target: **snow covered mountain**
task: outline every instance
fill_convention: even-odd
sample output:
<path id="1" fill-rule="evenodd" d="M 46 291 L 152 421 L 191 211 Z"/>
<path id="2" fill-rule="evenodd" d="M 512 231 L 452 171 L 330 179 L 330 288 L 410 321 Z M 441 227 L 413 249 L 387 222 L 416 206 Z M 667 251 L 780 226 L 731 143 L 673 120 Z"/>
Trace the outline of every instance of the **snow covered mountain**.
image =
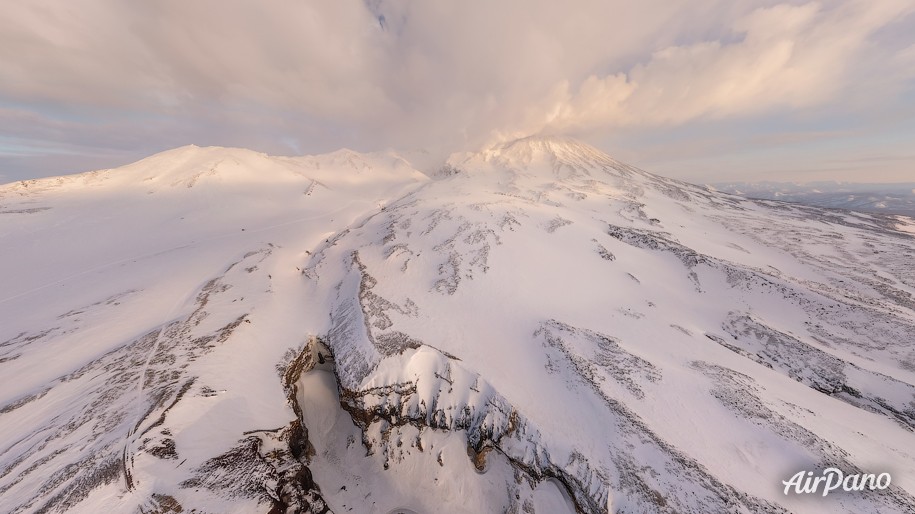
<path id="1" fill-rule="evenodd" d="M 474 154 L 456 155 L 436 171 L 422 173 L 396 153 L 366 154 L 344 151 L 315 157 L 281 158 L 228 148 L 179 148 L 119 169 L 11 184 L 0 191 L 0 512 L 355 512 L 359 513 L 914 512 L 915 500 L 915 223 L 909 218 L 850 213 L 739 198 L 645 173 L 573 140 L 530 137 Z M 849 473 L 892 473 L 888 490 L 785 496 L 782 481 L 803 470 L 818 472 L 832 466 Z"/>
<path id="2" fill-rule="evenodd" d="M 730 183 L 711 184 L 713 189 L 752 198 L 777 200 L 831 208 L 888 214 L 898 214 L 911 217 L 915 215 L 915 183 L 875 184 L 862 183 L 818 182 L 803 184 L 776 182 L 763 182 L 753 183 L 738 182 Z"/>

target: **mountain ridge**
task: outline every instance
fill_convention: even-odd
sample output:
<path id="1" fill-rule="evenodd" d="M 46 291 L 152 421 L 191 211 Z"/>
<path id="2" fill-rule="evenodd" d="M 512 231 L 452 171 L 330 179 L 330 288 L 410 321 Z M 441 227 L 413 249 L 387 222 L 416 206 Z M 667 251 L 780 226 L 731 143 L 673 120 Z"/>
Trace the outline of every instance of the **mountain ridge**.
<path id="1" fill-rule="evenodd" d="M 513 140 L 488 145 L 476 151 L 453 153 L 443 159 L 441 164 L 429 166 L 427 162 L 414 164 L 411 160 L 428 161 L 428 156 L 412 157 L 416 152 L 403 152 L 396 150 L 364 153 L 344 148 L 326 153 L 295 156 L 275 156 L 252 150 L 236 147 L 186 145 L 162 151 L 124 166 L 53 177 L 17 181 L 0 185 L 0 189 L 8 189 L 21 191 L 36 187 L 56 185 L 69 182 L 96 182 L 100 176 L 123 175 L 119 178 L 143 181 L 160 180 L 163 170 L 195 174 L 207 172 L 227 161 L 244 161 L 250 169 L 267 162 L 292 167 L 312 168 L 329 162 L 346 163 L 355 168 L 364 168 L 372 163 L 400 161 L 415 170 L 430 168 L 426 174 L 439 175 L 443 165 L 458 168 L 468 164 L 493 162 L 495 166 L 522 168 L 531 166 L 535 161 L 545 160 L 559 165 L 594 164 L 625 170 L 637 169 L 612 158 L 601 150 L 572 138 L 563 136 L 529 136 Z M 190 182 L 193 177 L 172 177 L 176 182 Z M 144 177 L 126 177 L 128 173 L 142 174 Z M 257 178 L 266 179 L 277 178 L 272 175 L 265 175 Z"/>
<path id="2" fill-rule="evenodd" d="M 397 512 L 632 512 L 906 512 L 915 506 L 915 346 L 915 283 L 911 274 L 915 244 L 904 220 L 742 199 L 639 171 L 585 145 L 561 138 L 531 138 L 448 159 L 448 168 L 424 174 L 395 153 L 276 158 L 242 151 L 183 147 L 145 164 L 104 195 L 87 174 L 63 187 L 0 187 L 0 241 L 9 251 L 0 262 L 5 286 L 0 305 L 0 372 L 21 379 L 0 388 L 0 480 L 0 510 L 14 512 L 175 511 Z M 833 495 L 819 500 L 783 495 L 781 483 L 800 469 L 818 470 L 828 465 L 851 472 L 893 471 L 890 490 Z M 161 177 L 161 188 L 136 178 Z"/>

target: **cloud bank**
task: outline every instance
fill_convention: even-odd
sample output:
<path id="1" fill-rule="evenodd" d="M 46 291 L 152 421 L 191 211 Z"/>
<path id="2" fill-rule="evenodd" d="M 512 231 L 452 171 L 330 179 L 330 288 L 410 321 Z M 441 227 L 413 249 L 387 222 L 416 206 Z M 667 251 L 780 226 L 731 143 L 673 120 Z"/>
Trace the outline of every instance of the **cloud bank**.
<path id="1" fill-rule="evenodd" d="M 540 133 L 563 133 L 612 144 L 620 135 L 761 117 L 858 113 L 889 108 L 911 96 L 915 77 L 914 3 L 909 0 L 760 1 L 732 0 L 667 1 L 584 0 L 568 3 L 540 0 L 461 1 L 355 0 L 279 0 L 268 3 L 226 0 L 136 2 L 124 0 L 6 2 L 0 11 L 0 165 L 42 155 L 48 163 L 75 156 L 99 159 L 145 153 L 188 143 L 245 146 L 276 153 L 324 151 L 343 146 L 364 150 L 392 147 L 424 147 L 446 150 L 474 148 L 493 140 Z"/>

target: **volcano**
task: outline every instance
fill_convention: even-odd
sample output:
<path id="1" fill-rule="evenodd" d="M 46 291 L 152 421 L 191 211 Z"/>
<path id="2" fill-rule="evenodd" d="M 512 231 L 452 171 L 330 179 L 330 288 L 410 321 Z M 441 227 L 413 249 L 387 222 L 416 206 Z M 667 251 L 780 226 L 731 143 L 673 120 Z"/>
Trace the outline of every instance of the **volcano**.
<path id="1" fill-rule="evenodd" d="M 274 157 L 242 149 L 182 147 L 121 168 L 0 185 L 0 511 L 14 513 L 95 512 L 433 513 L 915 512 L 915 220 L 742 198 L 646 173 L 573 139 L 532 137 L 450 157 L 441 167 L 414 166 L 409 154 L 341 151 L 319 156 Z M 893 476 L 886 490 L 836 491 L 827 496 L 792 493 L 782 484 L 801 470 L 818 475 L 826 468 Z"/>

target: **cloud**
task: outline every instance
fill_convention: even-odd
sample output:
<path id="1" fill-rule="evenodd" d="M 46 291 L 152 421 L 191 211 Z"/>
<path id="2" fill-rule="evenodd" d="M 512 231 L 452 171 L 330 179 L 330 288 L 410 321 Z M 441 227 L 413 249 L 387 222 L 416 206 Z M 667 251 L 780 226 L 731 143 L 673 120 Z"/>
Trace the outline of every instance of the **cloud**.
<path id="1" fill-rule="evenodd" d="M 664 48 L 655 52 L 647 62 L 637 64 L 628 71 L 601 77 L 590 75 L 574 94 L 566 81 L 555 90 L 554 103 L 545 114 L 545 126 L 559 131 L 603 126 L 662 125 L 682 124 L 700 118 L 746 117 L 779 109 L 803 109 L 838 102 L 849 89 L 866 89 L 873 81 L 859 73 L 856 63 L 864 62 L 891 64 L 893 58 L 903 59 L 911 49 L 889 59 L 867 46 L 868 36 L 912 10 L 912 3 L 870 2 L 846 4 L 829 10 L 815 3 L 796 5 L 783 4 L 755 10 L 736 20 L 733 25 L 741 39 L 731 43 L 708 41 Z"/>
<path id="2" fill-rule="evenodd" d="M 824 108 L 865 110 L 911 91 L 913 54 L 910 0 L 837 0 L 832 2 L 721 0 L 668 1 L 580 0 L 572 4 L 542 0 L 466 0 L 461 2 L 394 0 L 278 0 L 265 4 L 234 0 L 136 2 L 124 0 L 6 2 L 0 10 L 0 105 L 6 135 L 63 145 L 142 152 L 188 143 L 246 146 L 277 153 L 326 150 L 342 146 L 365 150 L 389 146 L 474 147 L 490 139 L 544 132 L 567 132 L 582 136 L 656 127 L 682 126 L 701 120 L 750 118 L 778 110 L 796 112 Z"/>

